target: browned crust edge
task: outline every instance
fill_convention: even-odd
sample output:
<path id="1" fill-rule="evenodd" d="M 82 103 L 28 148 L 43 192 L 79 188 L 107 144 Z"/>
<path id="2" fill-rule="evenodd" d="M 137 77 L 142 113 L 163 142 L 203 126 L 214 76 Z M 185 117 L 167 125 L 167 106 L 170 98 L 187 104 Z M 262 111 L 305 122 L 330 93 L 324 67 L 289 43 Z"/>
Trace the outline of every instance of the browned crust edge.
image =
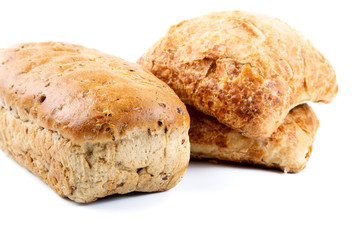
<path id="1" fill-rule="evenodd" d="M 316 132 L 319 126 L 319 122 L 313 110 L 306 104 L 302 104 L 291 110 L 281 125 L 269 138 L 259 139 L 252 139 L 244 136 L 240 133 L 220 123 L 214 118 L 204 114 L 188 106 L 188 110 L 191 118 L 191 127 L 189 133 L 191 145 L 191 157 L 199 159 L 208 158 L 212 158 L 234 162 L 251 164 L 280 169 L 286 172 L 291 172 L 295 173 L 301 171 L 306 165 L 312 151 L 312 146 Z"/>

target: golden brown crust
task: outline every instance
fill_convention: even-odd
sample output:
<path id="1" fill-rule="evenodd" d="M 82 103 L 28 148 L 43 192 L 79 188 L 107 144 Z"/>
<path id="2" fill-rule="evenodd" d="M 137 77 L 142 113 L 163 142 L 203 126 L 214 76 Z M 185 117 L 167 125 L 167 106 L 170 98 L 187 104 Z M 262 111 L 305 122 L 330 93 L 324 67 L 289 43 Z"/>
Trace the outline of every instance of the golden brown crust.
<path id="1" fill-rule="evenodd" d="M 299 172 L 305 167 L 310 155 L 315 135 L 319 125 L 319 122 L 313 110 L 306 104 L 302 104 L 292 109 L 279 127 L 269 138 L 259 139 L 253 139 L 244 136 L 240 133 L 220 123 L 214 118 L 204 114 L 189 106 L 188 109 L 191 119 L 191 126 L 189 134 L 191 145 L 191 156 L 194 158 L 213 158 L 230 161 L 243 163 L 247 163 L 280 169 L 287 172 Z"/>
<path id="2" fill-rule="evenodd" d="M 95 50 L 76 45 L 57 42 L 47 42 L 43 43 L 28 43 L 15 45 L 0 52 L 0 105 L 15 112 L 23 120 L 30 120 L 42 127 L 56 131 L 75 142 L 90 141 L 109 141 L 118 139 L 129 130 L 136 128 L 155 128 L 160 126 L 170 129 L 189 126 L 189 118 L 184 105 L 172 90 L 165 84 L 150 73 L 142 69 L 137 65 Z"/>
<path id="3" fill-rule="evenodd" d="M 140 58 L 138 62 L 172 87 L 184 102 L 209 115 L 213 116 L 222 123 L 241 132 L 246 136 L 254 138 L 269 137 L 279 126 L 290 110 L 295 106 L 306 101 L 330 102 L 337 93 L 336 74 L 327 59 L 296 31 L 280 20 L 267 16 L 237 11 L 226 12 L 214 13 L 197 18 L 185 21 L 171 27 L 167 34 L 161 39 Z"/>

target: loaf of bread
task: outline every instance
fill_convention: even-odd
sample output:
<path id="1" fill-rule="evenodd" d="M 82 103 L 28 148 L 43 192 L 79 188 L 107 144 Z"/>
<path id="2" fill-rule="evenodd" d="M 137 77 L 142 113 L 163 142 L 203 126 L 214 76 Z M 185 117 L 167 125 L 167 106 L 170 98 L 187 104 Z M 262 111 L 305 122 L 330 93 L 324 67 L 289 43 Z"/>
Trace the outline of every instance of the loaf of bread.
<path id="1" fill-rule="evenodd" d="M 269 137 L 276 131 L 292 108 L 307 101 L 322 102 L 330 102 L 337 93 L 336 75 L 328 60 L 307 40 L 298 32 L 282 21 L 268 16 L 237 11 L 229 11 L 209 14 L 201 17 L 185 21 L 171 27 L 167 34 L 162 38 L 139 59 L 139 63 L 169 85 L 185 103 L 192 106 L 206 114 L 215 117 L 219 122 L 240 132 L 246 137 L 257 138 L 264 138 Z"/>
<path id="2" fill-rule="evenodd" d="M 237 131 L 230 128 L 220 123 L 213 117 L 204 114 L 188 106 L 191 122 L 189 135 L 191 146 L 191 157 L 199 159 L 216 159 L 262 166 L 281 169 L 285 172 L 295 173 L 301 171 L 305 166 L 310 156 L 315 135 L 319 125 L 319 122 L 315 114 L 307 104 L 302 104 L 291 110 L 277 130 L 268 138 L 260 139 L 254 139 L 246 137 Z"/>
<path id="3" fill-rule="evenodd" d="M 60 195 L 78 202 L 89 202 L 111 194 L 123 194 L 135 191 L 147 192 L 162 191 L 172 188 L 180 181 L 187 167 L 190 156 L 190 149 L 188 135 L 190 120 L 185 106 L 172 90 L 163 82 L 137 65 L 95 50 L 75 45 L 57 42 L 19 44 L 0 51 L 0 148 L 15 160 L 38 176 Z"/>

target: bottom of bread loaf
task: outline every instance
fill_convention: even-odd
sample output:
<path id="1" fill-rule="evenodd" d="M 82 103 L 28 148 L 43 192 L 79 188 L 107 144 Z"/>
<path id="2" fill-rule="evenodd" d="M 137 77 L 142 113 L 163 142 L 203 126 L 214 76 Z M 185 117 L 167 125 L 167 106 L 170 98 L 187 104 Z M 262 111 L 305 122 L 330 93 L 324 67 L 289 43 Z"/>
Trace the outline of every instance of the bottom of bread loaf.
<path id="1" fill-rule="evenodd" d="M 30 121 L 23 120 L 10 111 L 2 107 L 0 111 L 0 148 L 16 161 L 39 177 L 60 195 L 68 198 L 77 202 L 91 202 L 99 198 L 114 194 L 123 194 L 135 191 L 146 192 L 163 191 L 174 187 L 182 178 L 186 170 L 189 160 L 189 144 L 188 133 L 184 130 L 152 131 L 148 129 L 136 129 L 126 134 L 123 138 L 114 141 L 104 142 L 87 142 L 75 144 L 70 140 L 63 137 L 56 131 L 52 131 L 38 126 Z"/>
<path id="2" fill-rule="evenodd" d="M 245 137 L 238 132 L 220 123 L 214 118 L 206 115 L 198 111 L 191 107 L 188 108 L 191 119 L 191 127 L 189 133 L 191 145 L 191 157 L 199 159 L 216 159 L 262 166 L 272 168 L 277 168 L 287 172 L 300 172 L 306 165 L 310 156 L 315 135 L 319 125 L 318 119 L 312 109 L 306 104 L 302 104 L 291 110 L 280 126 L 269 138 L 259 139 L 253 139 Z"/>

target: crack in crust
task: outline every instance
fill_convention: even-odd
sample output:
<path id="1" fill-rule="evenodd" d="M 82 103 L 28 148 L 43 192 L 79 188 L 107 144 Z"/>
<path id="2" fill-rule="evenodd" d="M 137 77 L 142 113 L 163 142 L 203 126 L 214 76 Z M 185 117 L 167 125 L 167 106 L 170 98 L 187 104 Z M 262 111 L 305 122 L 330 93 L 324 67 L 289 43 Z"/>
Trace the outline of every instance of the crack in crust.
<path id="1" fill-rule="evenodd" d="M 262 15 L 235 11 L 214 13 L 182 22 L 171 27 L 167 34 L 143 55 L 137 62 L 149 70 L 162 80 L 169 84 L 185 103 L 205 113 L 214 117 L 223 124 L 241 132 L 245 136 L 253 138 L 260 138 L 269 137 L 279 126 L 292 108 L 305 101 L 330 102 L 335 96 L 337 92 L 336 75 L 328 60 L 307 41 L 302 35 L 285 23 L 277 19 Z"/>

